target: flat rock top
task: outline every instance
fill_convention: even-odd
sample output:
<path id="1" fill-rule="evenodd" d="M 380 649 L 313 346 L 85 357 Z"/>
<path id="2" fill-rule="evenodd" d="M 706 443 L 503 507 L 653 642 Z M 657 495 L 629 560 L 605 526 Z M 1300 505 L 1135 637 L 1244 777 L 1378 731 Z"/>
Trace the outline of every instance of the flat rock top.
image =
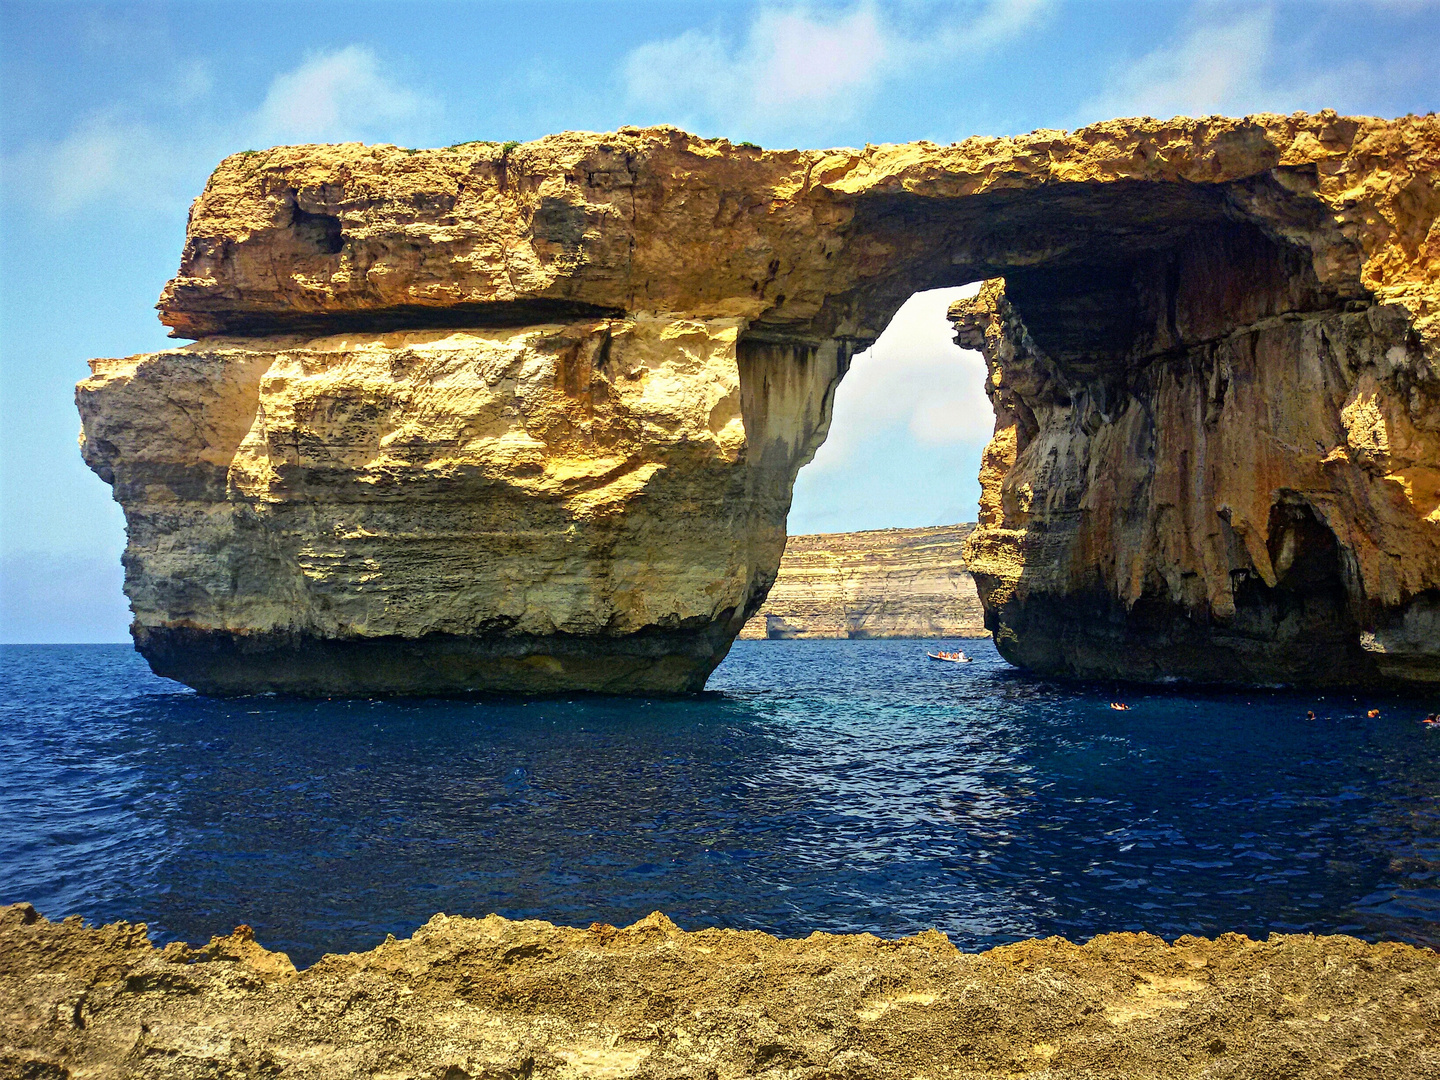
<path id="1" fill-rule="evenodd" d="M 974 522 L 951 525 L 907 528 L 901 527 L 863 530 L 848 532 L 792 535 L 787 538 L 786 556 L 817 555 L 862 555 L 869 552 L 897 552 L 904 549 L 961 545 L 976 530 Z"/>
<path id="2" fill-rule="evenodd" d="M 560 312 L 660 311 L 764 320 L 775 327 L 867 336 L 914 290 L 999 275 L 1009 263 L 1034 266 L 1033 233 L 1044 231 L 1043 259 L 1088 258 L 1109 244 L 1151 243 L 1206 219 L 1259 214 L 1293 241 L 1314 246 L 1340 241 L 1363 249 L 1365 288 L 1411 298 L 1412 315 L 1425 316 L 1434 297 L 1418 286 L 1435 278 L 1435 177 L 1440 174 L 1440 121 L 1436 117 L 1348 118 L 1329 112 L 1313 115 L 1114 120 L 1075 131 L 842 149 L 769 151 L 665 128 L 558 134 L 525 144 L 467 143 L 432 151 L 352 144 L 281 147 L 232 155 L 221 163 L 192 209 L 181 267 L 160 300 L 161 319 L 180 336 L 276 332 L 383 315 L 387 325 L 537 323 Z M 1201 190 L 1269 176 L 1275 191 L 1230 202 Z M 1320 252 L 1316 266 L 1342 287 L 1357 288 L 1354 257 L 1336 260 Z M 1277 199 L 1313 208 L 1334 237 L 1317 240 L 1316 223 L 1259 206 Z M 1077 190 L 1117 185 L 1125 191 L 1107 196 Z"/>
<path id="3" fill-rule="evenodd" d="M 542 922 L 436 916 L 407 941 L 390 940 L 367 953 L 326 957 L 304 972 L 258 945 L 245 927 L 202 948 L 149 946 L 143 925 L 83 926 L 78 918 L 50 924 L 25 904 L 0 911 L 0 1074 L 35 1075 L 202 1076 L 223 1075 L 477 1077 L 915 1077 L 1414 1077 L 1440 1074 L 1440 957 L 1430 950 L 1337 937 L 1182 938 L 1171 944 L 1145 934 L 1106 934 L 1082 946 L 1054 938 L 962 955 L 937 931 L 891 942 L 868 935 L 814 935 L 798 941 L 730 929 L 683 932 L 659 913 L 628 927 L 561 928 Z"/>

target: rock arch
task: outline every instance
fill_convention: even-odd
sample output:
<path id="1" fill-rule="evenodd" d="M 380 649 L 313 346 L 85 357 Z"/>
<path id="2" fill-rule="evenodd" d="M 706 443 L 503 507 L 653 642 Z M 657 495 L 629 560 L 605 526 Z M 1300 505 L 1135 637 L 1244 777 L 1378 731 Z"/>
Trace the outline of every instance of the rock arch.
<path id="1" fill-rule="evenodd" d="M 210 691 L 697 690 L 774 580 L 794 476 L 826 435 L 832 391 L 849 363 L 914 291 L 988 279 L 978 298 L 951 309 L 959 340 L 984 351 L 998 426 L 983 463 L 981 520 L 968 552 L 998 645 L 1011 660 L 1047 674 L 1254 683 L 1430 685 L 1440 680 L 1440 391 L 1436 320 L 1440 130 L 1434 117 L 1381 121 L 1324 115 L 1110 123 L 1074 132 L 834 151 L 762 151 L 665 129 L 558 135 L 517 147 L 478 143 L 427 152 L 368 146 L 288 147 L 227 157 L 193 207 L 180 271 L 160 299 L 161 318 L 193 346 L 105 362 L 78 389 L 87 459 L 114 487 L 128 520 L 127 580 L 137 644 L 158 670 Z"/>

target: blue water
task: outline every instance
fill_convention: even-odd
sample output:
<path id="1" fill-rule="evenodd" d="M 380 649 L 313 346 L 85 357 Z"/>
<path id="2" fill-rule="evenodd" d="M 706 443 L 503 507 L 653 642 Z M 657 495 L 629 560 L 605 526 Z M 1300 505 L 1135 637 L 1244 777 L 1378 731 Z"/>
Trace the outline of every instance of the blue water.
<path id="1" fill-rule="evenodd" d="M 146 920 L 157 939 L 202 941 L 243 921 L 300 963 L 409 933 L 433 913 L 538 917 L 566 924 L 627 923 L 659 908 L 687 928 L 721 924 L 799 936 L 816 929 L 899 935 L 937 925 L 962 947 L 979 948 L 1027 936 L 1144 929 L 1163 935 L 1314 930 L 1440 945 L 1440 734 L 1415 723 L 1435 702 L 1276 693 L 1124 692 L 1132 711 L 1110 710 L 1111 693 L 1034 680 L 1008 668 L 988 643 L 965 643 L 978 661 L 965 667 L 927 661 L 924 642 L 739 642 L 703 697 L 688 700 L 386 701 L 209 700 L 153 675 L 128 646 L 7 646 L 0 656 L 0 902 L 29 900 L 49 917 Z"/>

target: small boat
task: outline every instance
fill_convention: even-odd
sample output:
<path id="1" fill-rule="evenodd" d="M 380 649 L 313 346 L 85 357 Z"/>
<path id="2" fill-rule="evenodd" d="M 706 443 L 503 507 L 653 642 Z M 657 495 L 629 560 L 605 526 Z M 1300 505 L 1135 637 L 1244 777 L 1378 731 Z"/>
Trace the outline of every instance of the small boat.
<path id="1" fill-rule="evenodd" d="M 970 663 L 971 659 L 965 655 L 963 651 L 955 654 L 933 653 L 927 653 L 928 657 L 933 660 L 960 663 Z"/>

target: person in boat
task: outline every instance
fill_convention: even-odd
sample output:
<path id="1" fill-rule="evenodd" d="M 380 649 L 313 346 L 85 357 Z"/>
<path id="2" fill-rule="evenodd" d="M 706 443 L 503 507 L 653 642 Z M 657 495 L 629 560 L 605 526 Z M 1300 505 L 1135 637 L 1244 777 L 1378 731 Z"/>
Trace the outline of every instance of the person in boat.
<path id="1" fill-rule="evenodd" d="M 1421 722 L 1422 725 L 1429 726 L 1440 726 L 1440 717 L 1433 713 L 1426 716 Z"/>
<path id="2" fill-rule="evenodd" d="M 1127 704 L 1119 702 L 1111 702 L 1110 706 L 1113 710 L 1120 711 L 1129 711 L 1131 707 Z"/>
<path id="3" fill-rule="evenodd" d="M 970 662 L 969 658 L 961 651 L 950 651 L 940 650 L 934 653 L 928 653 L 929 656 L 935 659 L 957 662 Z"/>

